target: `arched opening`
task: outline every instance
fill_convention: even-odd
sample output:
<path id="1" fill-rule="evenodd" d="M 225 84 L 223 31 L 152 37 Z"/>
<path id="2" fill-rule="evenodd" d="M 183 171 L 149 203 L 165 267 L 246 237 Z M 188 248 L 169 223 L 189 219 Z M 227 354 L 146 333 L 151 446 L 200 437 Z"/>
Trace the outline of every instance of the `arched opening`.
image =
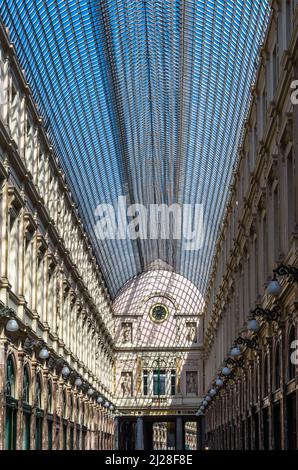
<path id="1" fill-rule="evenodd" d="M 280 354 L 280 348 L 279 343 L 276 348 L 275 354 L 274 373 L 275 380 L 274 381 L 276 390 L 280 388 L 280 379 L 281 381 L 280 370 L 281 361 Z"/>
<path id="2" fill-rule="evenodd" d="M 11 353 L 7 358 L 6 371 L 6 410 L 5 433 L 5 448 L 8 450 L 16 450 L 17 423 L 17 402 L 15 394 L 16 392 L 16 387 L 15 383 L 16 379 L 16 369 L 14 359 Z"/>
<path id="3" fill-rule="evenodd" d="M 31 405 L 31 385 L 30 374 L 28 365 L 25 365 L 23 375 L 22 403 L 23 409 L 23 450 L 30 450 L 30 441 L 31 433 L 30 435 L 31 418 L 31 414 L 32 410 Z"/>
<path id="4" fill-rule="evenodd" d="M 36 450 L 41 450 L 42 448 L 42 437 L 43 421 L 42 398 L 42 383 L 41 374 L 37 374 L 36 378 L 35 393 L 36 412 L 35 425 L 35 446 Z"/>
<path id="5" fill-rule="evenodd" d="M 52 382 L 49 378 L 48 382 L 47 395 L 47 419 L 48 439 L 48 450 L 52 450 L 53 432 L 53 414 L 52 416 L 53 410 L 53 393 Z"/>
<path id="6" fill-rule="evenodd" d="M 296 396 L 296 392 L 294 391 L 287 396 L 286 407 L 287 405 L 287 449 L 293 450 L 297 448 L 297 422 L 296 415 L 297 411 Z M 294 350 L 293 346 L 293 342 L 296 341 L 295 327 L 296 326 L 292 325 L 289 332 L 288 341 L 287 348 L 288 346 L 287 354 L 288 358 L 288 381 L 295 379 L 296 367 L 295 362 L 292 357 Z"/>

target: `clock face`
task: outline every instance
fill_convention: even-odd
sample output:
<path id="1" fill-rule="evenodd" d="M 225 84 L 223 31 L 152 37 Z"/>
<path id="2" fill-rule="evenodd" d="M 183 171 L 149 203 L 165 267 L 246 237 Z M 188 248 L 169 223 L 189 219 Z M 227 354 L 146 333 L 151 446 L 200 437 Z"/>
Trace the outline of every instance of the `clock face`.
<path id="1" fill-rule="evenodd" d="M 157 304 L 152 307 L 150 312 L 150 316 L 153 321 L 157 323 L 161 323 L 167 319 L 168 315 L 168 310 L 164 305 L 160 304 Z"/>

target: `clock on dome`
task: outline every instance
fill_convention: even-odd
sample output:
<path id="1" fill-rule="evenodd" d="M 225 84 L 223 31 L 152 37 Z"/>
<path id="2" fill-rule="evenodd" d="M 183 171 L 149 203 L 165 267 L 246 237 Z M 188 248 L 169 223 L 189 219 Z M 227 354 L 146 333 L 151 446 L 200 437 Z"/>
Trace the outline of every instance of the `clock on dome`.
<path id="1" fill-rule="evenodd" d="M 165 321 L 168 317 L 169 313 L 168 308 L 162 304 L 156 304 L 152 306 L 150 312 L 150 319 L 156 323 L 161 323 Z"/>

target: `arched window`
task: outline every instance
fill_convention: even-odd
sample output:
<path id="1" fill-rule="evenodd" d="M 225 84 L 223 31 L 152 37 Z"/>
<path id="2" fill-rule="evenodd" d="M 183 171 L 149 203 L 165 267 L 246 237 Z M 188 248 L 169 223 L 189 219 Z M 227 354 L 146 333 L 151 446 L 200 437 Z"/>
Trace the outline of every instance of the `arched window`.
<path id="1" fill-rule="evenodd" d="M 36 378 L 36 382 L 35 397 L 35 402 L 37 407 L 41 409 L 42 407 L 42 390 L 41 377 L 39 373 Z"/>
<path id="2" fill-rule="evenodd" d="M 52 381 L 49 378 L 48 383 L 48 388 L 47 405 L 47 409 L 48 413 L 52 413 L 53 399 Z"/>
<path id="3" fill-rule="evenodd" d="M 6 408 L 5 431 L 5 449 L 10 450 L 16 450 L 16 441 L 17 419 L 17 402 L 15 398 L 15 380 L 16 376 L 14 359 L 12 355 L 9 355 L 7 359 L 6 370 Z"/>
<path id="4" fill-rule="evenodd" d="M 25 366 L 24 370 L 23 381 L 23 391 L 22 396 L 23 402 L 29 404 L 30 402 L 30 378 L 28 366 Z"/>
<path id="5" fill-rule="evenodd" d="M 23 450 L 30 450 L 30 436 L 31 410 L 30 403 L 31 399 L 30 394 L 30 378 L 29 369 L 27 365 L 24 367 L 23 380 L 22 398 L 23 402 Z"/>
<path id="6" fill-rule="evenodd" d="M 9 355 L 7 359 L 6 378 L 6 395 L 15 398 L 15 378 L 16 378 L 14 362 L 12 355 Z"/>
<path id="7" fill-rule="evenodd" d="M 292 343 L 296 340 L 295 333 L 295 329 L 294 325 L 293 325 L 290 330 L 289 334 L 288 349 L 288 379 L 291 380 L 294 378 L 295 378 L 295 363 L 293 362 L 291 357 L 294 350 L 295 349 L 291 348 Z"/>
<path id="8" fill-rule="evenodd" d="M 280 357 L 280 348 L 279 343 L 276 348 L 275 355 L 275 367 L 274 371 L 275 377 L 275 388 L 278 389 L 280 388 L 280 378 L 281 380 L 280 373 L 280 362 L 281 364 Z"/>
<path id="9" fill-rule="evenodd" d="M 264 388 L 263 386 L 264 393 L 264 397 L 266 397 L 268 395 L 269 391 L 268 374 L 268 355 L 266 354 L 264 358 Z"/>
<path id="10" fill-rule="evenodd" d="M 36 378 L 35 391 L 35 401 L 37 409 L 39 409 L 36 414 L 35 433 L 35 449 L 37 450 L 41 450 L 42 448 L 42 422 L 43 424 L 42 412 L 40 411 L 42 407 L 42 385 L 41 374 L 37 374 Z"/>

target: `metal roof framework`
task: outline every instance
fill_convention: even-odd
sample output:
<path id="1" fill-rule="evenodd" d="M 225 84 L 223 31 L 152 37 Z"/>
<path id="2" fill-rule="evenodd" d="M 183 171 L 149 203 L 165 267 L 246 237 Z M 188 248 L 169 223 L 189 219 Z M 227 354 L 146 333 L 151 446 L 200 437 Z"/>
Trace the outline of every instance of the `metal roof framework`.
<path id="1" fill-rule="evenodd" d="M 145 270 L 155 259 L 161 259 L 176 272 L 193 282 L 203 295 L 206 288 L 216 239 L 229 189 L 229 185 L 250 97 L 250 86 L 255 76 L 259 45 L 264 35 L 269 15 L 269 2 L 264 0 L 45 0 L 3 0 L 0 5 L 0 13 L 14 41 L 20 60 L 39 106 L 56 152 L 66 173 L 112 298 L 127 281 Z M 99 203 L 115 203 L 119 195 L 126 195 L 128 203 L 153 204 L 202 204 L 204 212 L 204 242 L 201 250 L 185 251 L 180 240 L 97 240 L 95 210 Z"/>

